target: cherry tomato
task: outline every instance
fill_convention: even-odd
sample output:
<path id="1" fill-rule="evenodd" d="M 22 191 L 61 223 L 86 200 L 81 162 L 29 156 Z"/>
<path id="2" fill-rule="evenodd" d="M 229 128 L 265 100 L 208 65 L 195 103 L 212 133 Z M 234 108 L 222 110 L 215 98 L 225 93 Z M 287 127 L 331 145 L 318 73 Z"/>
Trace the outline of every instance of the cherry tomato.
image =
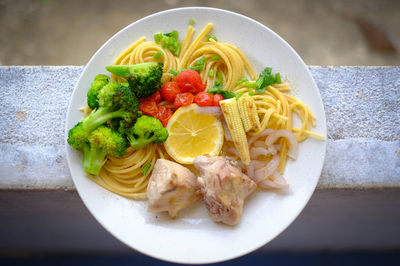
<path id="1" fill-rule="evenodd" d="M 176 77 L 176 81 L 182 93 L 183 92 L 189 92 L 193 94 L 196 94 L 203 91 L 206 88 L 207 84 L 203 84 L 201 77 L 199 73 L 193 70 L 187 70 L 180 72 Z"/>
<path id="2" fill-rule="evenodd" d="M 212 105 L 215 106 L 220 106 L 219 101 L 224 100 L 224 97 L 222 95 L 218 94 L 214 94 L 213 96 Z"/>
<path id="3" fill-rule="evenodd" d="M 145 115 L 155 116 L 158 112 L 158 107 L 155 101 L 154 100 L 144 99 L 140 101 L 139 106 L 139 110 L 143 112 L 144 116 Z"/>
<path id="4" fill-rule="evenodd" d="M 179 108 L 179 107 L 188 105 L 192 104 L 194 100 L 194 96 L 193 94 L 189 92 L 184 92 L 186 93 L 181 93 L 176 95 L 175 99 L 173 104 L 175 108 Z"/>
<path id="5" fill-rule="evenodd" d="M 158 91 L 156 92 L 150 96 L 145 99 L 148 100 L 152 100 L 156 102 L 158 104 L 160 101 L 161 103 L 162 97 L 161 93 L 162 92 Z"/>
<path id="6" fill-rule="evenodd" d="M 165 106 L 159 106 L 158 108 L 158 112 L 155 117 L 160 120 L 164 127 L 166 127 L 170 118 L 173 114 L 173 111 L 169 108 Z"/>
<path id="7" fill-rule="evenodd" d="M 200 106 L 211 106 L 213 103 L 213 99 L 211 95 L 207 92 L 199 92 L 194 98 L 194 102 L 198 104 Z"/>
<path id="8" fill-rule="evenodd" d="M 165 83 L 164 83 L 161 89 L 162 93 L 162 95 L 166 100 L 170 102 L 174 102 L 175 96 L 181 92 L 177 82 L 167 82 Z"/>

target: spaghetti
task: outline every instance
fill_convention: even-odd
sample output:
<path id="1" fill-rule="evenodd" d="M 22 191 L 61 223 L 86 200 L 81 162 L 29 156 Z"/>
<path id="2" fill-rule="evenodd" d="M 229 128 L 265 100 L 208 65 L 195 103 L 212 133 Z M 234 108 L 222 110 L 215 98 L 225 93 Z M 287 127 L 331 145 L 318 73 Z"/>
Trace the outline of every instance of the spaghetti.
<path id="1" fill-rule="evenodd" d="M 207 90 L 211 88 L 219 78 L 224 89 L 232 91 L 238 94 L 248 94 L 253 90 L 242 85 L 237 85 L 238 80 L 246 76 L 253 80 L 257 80 L 257 75 L 249 61 L 240 49 L 231 44 L 219 42 L 212 38 L 206 38 L 214 26 L 209 22 L 196 38 L 192 41 L 195 31 L 193 27 L 189 26 L 182 43 L 180 57 L 175 56 L 170 50 L 153 41 L 147 41 L 143 36 L 122 53 L 118 57 L 114 62 L 115 65 L 128 65 L 149 62 L 160 62 L 164 64 L 162 83 L 174 79 L 173 70 L 187 69 L 196 66 L 200 59 L 205 61 L 203 68 L 200 72 L 203 82 L 207 83 Z M 129 148 L 124 156 L 120 158 L 108 158 L 100 173 L 99 177 L 88 176 L 95 182 L 107 189 L 124 197 L 134 199 L 145 197 L 148 181 L 153 165 L 158 158 L 163 158 L 168 156 L 165 151 L 162 144 L 150 144 L 144 148 L 137 150 Z M 315 126 L 315 118 L 307 106 L 289 94 L 290 88 L 288 84 L 275 84 L 267 87 L 264 93 L 257 93 L 254 97 L 261 125 L 261 129 L 249 132 L 249 137 L 255 139 L 257 135 L 261 135 L 267 128 L 288 130 L 294 133 L 299 142 L 303 141 L 310 135 L 321 138 L 323 137 L 310 131 L 310 126 Z M 285 139 L 281 137 L 279 155 L 279 172 L 283 173 L 285 167 L 288 147 Z M 226 141 L 224 146 L 223 153 L 236 154 L 231 142 Z M 297 115 L 302 122 L 301 127 L 293 127 L 292 115 Z M 143 173 L 142 169 L 148 163 L 152 164 L 148 173 Z M 169 102 L 162 102 L 161 105 L 168 105 L 172 107 Z M 162 54 L 156 58 L 156 53 Z M 119 79 L 113 76 L 114 81 Z"/>

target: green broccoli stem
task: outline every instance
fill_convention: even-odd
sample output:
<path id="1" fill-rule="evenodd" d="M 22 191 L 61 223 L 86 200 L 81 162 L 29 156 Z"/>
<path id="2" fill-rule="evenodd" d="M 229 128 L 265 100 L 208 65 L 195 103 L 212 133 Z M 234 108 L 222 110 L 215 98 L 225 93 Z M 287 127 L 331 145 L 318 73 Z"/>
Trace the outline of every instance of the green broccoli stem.
<path id="1" fill-rule="evenodd" d="M 131 136 L 127 136 L 127 140 L 128 140 L 131 147 L 135 149 L 140 149 L 144 147 L 153 141 L 152 139 L 142 139 L 138 140 Z"/>
<path id="2" fill-rule="evenodd" d="M 82 126 L 84 130 L 88 133 L 92 132 L 94 130 L 106 122 L 115 118 L 124 118 L 127 114 L 128 116 L 128 112 L 119 110 L 117 111 L 112 112 L 107 108 L 99 108 L 92 113 L 82 121 Z"/>
<path id="3" fill-rule="evenodd" d="M 94 175 L 99 175 L 101 169 L 104 164 L 106 159 L 107 151 L 103 149 L 95 147 L 91 147 L 90 145 L 85 145 L 84 150 L 84 171 L 87 173 Z"/>

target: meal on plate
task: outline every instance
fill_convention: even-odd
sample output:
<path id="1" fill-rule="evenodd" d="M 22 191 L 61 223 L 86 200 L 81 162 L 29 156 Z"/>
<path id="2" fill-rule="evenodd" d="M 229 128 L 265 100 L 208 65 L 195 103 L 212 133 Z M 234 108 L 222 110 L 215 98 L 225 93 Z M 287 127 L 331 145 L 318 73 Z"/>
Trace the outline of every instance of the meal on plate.
<path id="1" fill-rule="evenodd" d="M 168 212 L 171 217 L 176 217 L 181 210 L 189 206 L 198 199 L 202 198 L 211 218 L 216 222 L 232 225 L 239 223 L 245 198 L 259 189 L 267 191 L 287 189 L 289 185 L 284 175 L 287 159 L 297 159 L 298 143 L 304 141 L 309 135 L 319 138 L 323 137 L 310 131 L 311 126 L 315 127 L 315 118 L 307 106 L 291 95 L 289 84 L 283 83 L 280 74 L 267 67 L 257 74 L 243 52 L 235 46 L 221 41 L 210 33 L 214 25 L 210 23 L 195 37 L 192 19 L 182 43 L 177 31 L 154 34 L 154 41 L 147 41 L 143 36 L 118 57 L 112 65 L 106 67 L 105 71 L 95 76 L 87 94 L 87 106 L 82 108 L 85 117 L 69 131 L 68 140 L 70 146 L 83 152 L 83 168 L 89 178 L 110 191 L 130 199 L 148 198 L 149 212 Z M 301 121 L 296 128 L 293 119 Z"/>

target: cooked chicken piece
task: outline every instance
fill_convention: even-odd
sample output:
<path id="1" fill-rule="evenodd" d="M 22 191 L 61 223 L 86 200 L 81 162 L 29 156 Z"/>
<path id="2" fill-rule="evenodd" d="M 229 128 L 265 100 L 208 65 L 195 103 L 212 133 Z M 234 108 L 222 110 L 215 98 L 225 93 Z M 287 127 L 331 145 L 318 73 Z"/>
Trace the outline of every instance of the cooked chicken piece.
<path id="1" fill-rule="evenodd" d="M 188 169 L 181 165 L 171 161 L 163 159 L 158 159 L 154 167 L 147 189 L 147 194 L 149 201 L 149 205 L 148 212 L 158 212 L 167 211 L 171 217 L 176 217 L 178 212 L 191 204 L 200 197 L 199 188 L 194 174 Z"/>
<path id="2" fill-rule="evenodd" d="M 197 179 L 204 197 L 205 204 L 211 218 L 216 222 L 221 222 L 230 225 L 234 225 L 238 223 L 242 214 L 244 199 L 249 195 L 256 190 L 257 186 L 251 179 L 242 172 L 239 162 L 225 157 L 215 157 L 199 156 L 194 161 L 194 166 L 201 172 Z"/>

